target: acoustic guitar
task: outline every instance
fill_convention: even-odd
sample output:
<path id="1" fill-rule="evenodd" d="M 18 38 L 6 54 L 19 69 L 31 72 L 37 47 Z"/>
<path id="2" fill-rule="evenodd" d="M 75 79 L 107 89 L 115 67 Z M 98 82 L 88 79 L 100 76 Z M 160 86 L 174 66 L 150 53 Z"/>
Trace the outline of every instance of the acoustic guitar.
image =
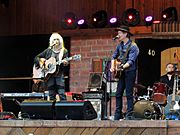
<path id="1" fill-rule="evenodd" d="M 115 71 L 113 72 L 113 76 L 114 80 L 119 80 L 120 76 L 121 77 L 123 70 L 121 61 L 120 61 L 116 59 L 115 61 L 114 59 Z"/>
<path id="2" fill-rule="evenodd" d="M 177 78 L 175 77 L 179 77 L 175 75 L 174 78 L 173 93 L 167 97 L 167 105 L 165 106 L 164 111 L 165 116 L 168 116 L 168 114 L 176 111 L 180 109 L 179 103 L 180 99 L 180 96 L 176 95 L 176 89 L 178 92 L 178 87 L 176 87 L 178 82 L 177 83 Z"/>
<path id="3" fill-rule="evenodd" d="M 81 59 L 81 55 L 74 55 L 74 56 L 67 58 L 64 59 L 60 61 L 55 61 L 57 60 L 53 57 L 51 57 L 47 60 L 45 62 L 44 66 L 39 68 L 36 68 L 34 64 L 33 69 L 33 77 L 31 78 L 35 78 L 34 79 L 35 84 L 37 79 L 38 81 L 38 79 L 41 80 L 41 79 L 46 80 L 48 79 L 50 75 L 56 72 L 58 72 L 56 67 L 58 66 L 56 65 L 61 65 L 64 61 L 79 60 Z"/>

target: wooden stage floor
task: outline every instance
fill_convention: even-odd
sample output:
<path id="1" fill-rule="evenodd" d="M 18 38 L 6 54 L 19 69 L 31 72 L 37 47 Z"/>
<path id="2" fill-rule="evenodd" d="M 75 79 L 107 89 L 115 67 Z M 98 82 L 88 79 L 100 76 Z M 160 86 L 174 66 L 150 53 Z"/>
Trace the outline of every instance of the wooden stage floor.
<path id="1" fill-rule="evenodd" d="M 180 134 L 180 121 L 178 120 L 124 120 L 120 121 L 102 120 L 0 120 L 0 135 L 176 135 Z"/>

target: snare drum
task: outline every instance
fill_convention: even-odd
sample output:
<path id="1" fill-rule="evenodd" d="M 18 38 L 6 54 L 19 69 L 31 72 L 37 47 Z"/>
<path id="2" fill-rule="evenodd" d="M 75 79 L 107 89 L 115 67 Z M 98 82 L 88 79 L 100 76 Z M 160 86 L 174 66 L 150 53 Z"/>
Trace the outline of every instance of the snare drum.
<path id="1" fill-rule="evenodd" d="M 158 83 L 154 83 L 153 86 L 153 92 L 156 93 L 161 93 L 166 95 L 167 93 L 167 84 L 159 82 Z"/>
<path id="2" fill-rule="evenodd" d="M 134 106 L 134 117 L 138 119 L 160 119 L 162 115 L 162 111 L 159 105 L 153 101 L 141 100 L 137 102 L 136 102 Z"/>
<path id="3" fill-rule="evenodd" d="M 159 104 L 166 104 L 167 98 L 166 99 L 167 91 L 167 85 L 163 83 L 159 82 L 158 83 L 154 83 L 153 88 L 152 98 L 154 102 L 157 102 Z"/>

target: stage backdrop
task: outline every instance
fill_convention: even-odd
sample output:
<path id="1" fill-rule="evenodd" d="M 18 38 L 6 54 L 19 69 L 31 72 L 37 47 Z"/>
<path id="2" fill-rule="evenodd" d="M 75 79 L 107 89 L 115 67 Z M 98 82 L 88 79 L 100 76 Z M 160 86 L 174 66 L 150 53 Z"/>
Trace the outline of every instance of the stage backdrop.
<path id="1" fill-rule="evenodd" d="M 180 45 L 180 40 L 178 39 L 138 39 L 136 41 L 139 47 L 140 51 L 140 53 L 138 59 L 138 83 L 139 83 L 146 86 L 153 86 L 154 82 L 158 82 L 162 74 L 165 74 L 165 65 L 170 62 L 171 62 L 178 65 L 177 56 L 176 57 L 178 48 Z M 164 54 L 164 50 L 172 50 L 167 52 L 169 53 Z"/>
<path id="2" fill-rule="evenodd" d="M 16 36 L 0 37 L 0 79 L 1 77 L 0 84 L 0 92 L 31 92 L 32 80 L 3 80 L 3 78 L 22 77 L 32 77 L 32 70 L 34 57 L 48 47 L 50 34 L 45 34 L 47 35 L 36 35 L 20 36 Z M 70 52 L 70 38 L 68 37 L 64 37 L 65 46 Z M 69 78 L 68 78 L 64 81 L 66 81 L 66 91 L 69 91 Z M 69 77 L 69 68 L 71 67 L 68 67 L 66 73 Z"/>

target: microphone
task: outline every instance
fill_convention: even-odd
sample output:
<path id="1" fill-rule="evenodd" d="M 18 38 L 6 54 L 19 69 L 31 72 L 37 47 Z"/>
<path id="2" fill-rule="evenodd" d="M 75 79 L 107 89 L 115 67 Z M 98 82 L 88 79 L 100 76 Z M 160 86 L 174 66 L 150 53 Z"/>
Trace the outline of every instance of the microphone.
<path id="1" fill-rule="evenodd" d="M 51 45 L 53 46 L 49 46 L 50 49 L 52 49 L 56 44 Z"/>
<path id="2" fill-rule="evenodd" d="M 116 36 L 111 39 L 115 40 L 119 38 L 118 34 L 117 36 Z"/>

